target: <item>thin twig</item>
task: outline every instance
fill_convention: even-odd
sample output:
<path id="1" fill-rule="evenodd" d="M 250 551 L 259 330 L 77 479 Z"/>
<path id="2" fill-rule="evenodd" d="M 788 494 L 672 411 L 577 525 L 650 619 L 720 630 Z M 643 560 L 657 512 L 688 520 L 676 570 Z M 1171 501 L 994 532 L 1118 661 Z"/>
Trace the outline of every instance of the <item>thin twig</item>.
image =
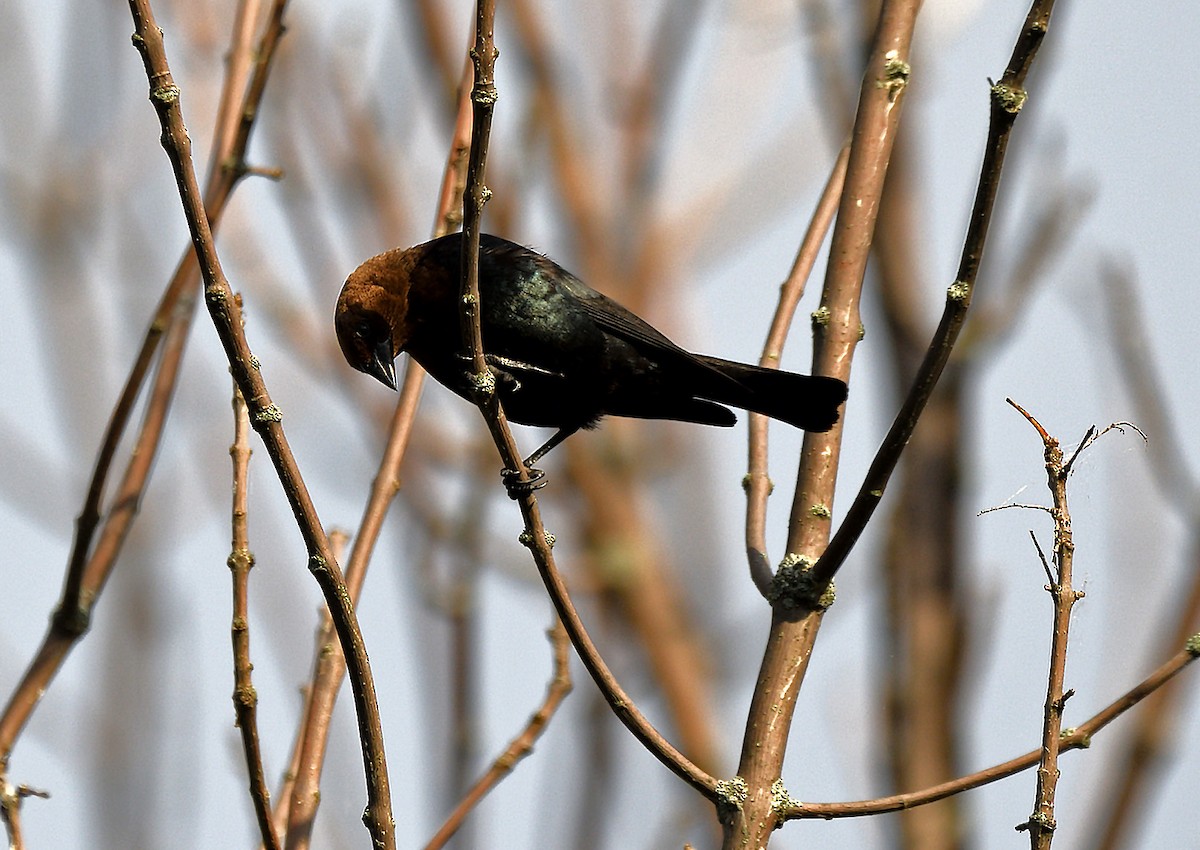
<path id="1" fill-rule="evenodd" d="M 519 761 L 527 756 L 564 699 L 572 688 L 569 667 L 569 639 L 561 621 L 557 621 L 548 634 L 553 648 L 553 672 L 543 702 L 530 718 L 522 732 L 513 739 L 505 750 L 465 795 L 439 830 L 425 846 L 425 850 L 439 850 L 457 831 L 466 817 L 492 788 L 511 772 Z"/>
<path id="2" fill-rule="evenodd" d="M 1044 552 L 1033 530 L 1030 530 L 1029 533 L 1038 555 L 1048 581 L 1051 585 L 1055 582 L 1055 578 L 1052 569 Z"/>
<path id="3" fill-rule="evenodd" d="M 1052 513 L 1053 509 L 1048 506 L 1029 503 L 1008 503 L 983 509 L 978 512 L 977 516 L 982 516 L 989 513 L 1012 509 L 1019 509 L 1040 511 L 1048 513 Z"/>
<path id="4" fill-rule="evenodd" d="M 1074 464 L 1082 452 L 1092 444 L 1098 438 L 1098 432 L 1096 426 L 1092 424 L 1070 457 L 1062 466 L 1062 473 L 1064 477 L 1069 475 Z M 1110 426 L 1106 431 L 1116 426 Z"/>
<path id="5" fill-rule="evenodd" d="M 612 168 L 601 168 L 589 146 L 572 142 L 587 135 L 561 74 L 555 72 L 554 49 L 535 5 L 517 0 L 512 5 L 518 58 L 528 64 L 536 87 L 528 133 L 546 138 L 556 196 L 570 222 L 561 229 L 587 279 L 635 309 L 644 308 L 646 295 L 658 291 L 677 266 L 667 245 L 673 240 L 651 221 L 668 133 L 661 132 L 686 65 L 686 43 L 695 37 L 704 16 L 695 5 L 662 9 L 643 62 L 635 68 L 614 69 L 614 83 L 624 94 Z M 583 545 L 589 572 L 603 587 L 613 609 L 622 612 L 659 685 L 683 751 L 704 771 L 715 763 L 715 731 L 706 690 L 705 647 L 688 615 L 684 598 L 670 576 L 669 561 L 657 549 L 639 491 L 645 468 L 637 464 L 605 463 L 594 441 L 568 442 L 566 473 L 584 501 Z M 590 540 L 624 540 L 623 550 L 629 554 L 627 581 L 613 582 Z M 629 422 L 617 422 L 605 434 L 607 442 L 617 441 L 616 451 L 633 450 L 621 437 L 630 432 Z M 627 11 L 616 13 L 614 29 L 623 26 Z M 599 788 L 603 779 L 592 775 L 588 782 Z"/>
<path id="6" fill-rule="evenodd" d="M 14 786 L 0 774 L 0 821 L 4 822 L 9 838 L 9 850 L 25 850 L 25 845 L 20 817 L 20 811 L 23 800 L 29 797 L 49 798 L 49 792 L 31 788 L 25 785 Z"/>
<path id="7" fill-rule="evenodd" d="M 1024 415 L 1039 434 L 1043 442 L 1048 485 L 1052 495 L 1054 525 L 1053 574 L 1039 546 L 1039 551 L 1049 579 L 1046 589 L 1053 599 L 1054 613 L 1047 690 L 1044 708 L 1042 748 L 1039 763 L 1034 811 L 1018 829 L 1029 831 L 1032 850 L 1049 850 L 1056 827 L 1055 814 L 1055 798 L 1059 774 L 1058 759 L 1062 744 L 1062 715 L 1067 696 L 1064 687 L 1071 609 L 1084 593 L 1073 590 L 1072 581 L 1074 545 L 1067 495 L 1067 483 L 1070 465 L 1095 438 L 1096 428 L 1090 428 L 1080 446 L 1066 463 L 1058 440 L 1047 433 L 1034 417 L 1010 399 L 1009 403 Z"/>
<path id="8" fill-rule="evenodd" d="M 780 297 L 758 365 L 778 369 L 794 315 L 828 230 L 833 220 L 842 191 L 850 149 L 844 146 L 835 162 L 786 280 L 781 288 Z M 769 597 L 773 576 L 768 556 L 765 531 L 768 499 L 773 486 L 768 476 L 768 417 L 753 413 L 749 417 L 748 471 L 744 482 L 747 498 L 745 541 L 751 578 L 764 597 Z"/>
<path id="9" fill-rule="evenodd" d="M 1043 751 L 1039 748 L 987 769 L 923 790 L 863 801 L 831 803 L 793 803 L 785 808 L 784 820 L 805 819 L 827 819 L 865 816 L 903 810 L 930 803 L 1006 778 L 1038 764 Z M 1064 731 L 1060 743 L 1060 751 L 1089 748 L 1094 736 L 1116 719 L 1154 693 L 1200 656 L 1200 634 L 1189 639 L 1188 646 L 1166 661 L 1148 677 L 1080 725 Z"/>
<path id="10" fill-rule="evenodd" d="M 265 779 L 257 721 L 257 694 L 253 686 L 249 631 L 248 578 L 254 563 L 254 557 L 249 547 L 248 520 L 248 471 L 251 452 L 249 441 L 250 428 L 248 408 L 240 392 L 235 385 L 233 394 L 234 426 L 234 441 L 230 448 L 233 471 L 232 546 L 228 562 L 233 581 L 233 603 L 231 633 L 233 649 L 235 686 L 233 694 L 234 707 L 243 745 L 249 779 L 249 788 L 264 847 L 268 850 L 278 850 L 281 846 L 271 817 L 270 796 Z"/>
<path id="11" fill-rule="evenodd" d="M 273 403 L 242 328 L 241 316 L 215 250 L 212 233 L 201 200 L 179 101 L 179 90 L 171 75 L 162 38 L 148 0 L 129 0 L 135 26 L 134 43 L 142 57 L 150 87 L 150 94 L 163 130 L 162 140 L 175 174 L 184 211 L 205 284 L 206 303 L 236 381 L 251 410 L 252 423 L 265 444 L 295 516 L 309 555 L 309 566 L 323 592 L 348 661 L 352 690 L 355 698 L 368 792 L 368 804 L 363 818 L 376 846 L 382 850 L 394 848 L 394 827 L 379 712 L 368 657 L 342 574 L 285 436 L 280 409 Z"/>

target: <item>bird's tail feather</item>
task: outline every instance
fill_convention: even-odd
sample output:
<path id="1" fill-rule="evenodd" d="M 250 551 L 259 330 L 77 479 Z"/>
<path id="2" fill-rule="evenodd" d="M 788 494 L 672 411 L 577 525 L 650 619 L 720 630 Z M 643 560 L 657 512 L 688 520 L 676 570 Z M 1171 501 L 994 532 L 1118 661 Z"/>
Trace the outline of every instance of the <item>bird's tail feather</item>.
<path id="1" fill-rule="evenodd" d="M 736 382 L 736 386 L 729 382 L 714 382 L 710 388 L 713 393 L 704 395 L 713 400 L 763 414 L 807 431 L 824 432 L 832 428 L 839 418 L 839 408 L 847 396 L 847 385 L 837 378 L 804 375 L 739 363 L 697 354 L 697 359 Z"/>

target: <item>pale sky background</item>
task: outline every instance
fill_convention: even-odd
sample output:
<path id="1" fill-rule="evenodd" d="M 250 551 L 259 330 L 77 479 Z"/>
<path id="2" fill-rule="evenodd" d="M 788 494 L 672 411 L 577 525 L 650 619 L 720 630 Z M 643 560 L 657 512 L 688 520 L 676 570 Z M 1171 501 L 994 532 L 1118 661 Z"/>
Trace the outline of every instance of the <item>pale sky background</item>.
<path id="1" fill-rule="evenodd" d="M 989 268 L 1009 269 L 1039 163 L 1093 193 L 1086 219 L 974 386 L 964 532 L 978 605 L 992 612 L 988 633 L 974 637 L 975 675 L 968 688 L 970 770 L 1031 750 L 1039 739 L 1050 610 L 1028 528 L 1049 541 L 1048 521 L 1032 512 L 973 513 L 1008 501 L 1046 502 L 1040 442 L 1003 399 L 1013 396 L 1069 445 L 1092 424 L 1138 419 L 1111 355 L 1099 268 L 1110 258 L 1136 274 L 1152 351 L 1189 472 L 1200 466 L 1189 423 L 1200 421 L 1200 362 L 1191 358 L 1200 298 L 1197 291 L 1195 46 L 1200 40 L 1200 14 L 1183 4 L 1060 4 L 1016 135 L 1034 145 L 1015 152 Z M 6 699 L 29 659 L 58 597 L 71 536 L 100 437 L 159 293 L 187 239 L 124 3 L 0 5 L 0 471 L 0 691 Z M 141 515 L 85 641 L 75 650 L 15 749 L 10 778 L 54 793 L 24 806 L 29 847 L 253 847 L 255 833 L 231 711 L 228 629 L 228 375 L 210 321 L 200 313 L 171 423 Z M 334 98 L 375 100 L 411 179 L 413 228 L 429 227 L 446 144 L 443 128 L 419 99 L 397 111 L 419 57 L 396 53 L 407 5 L 295 2 L 288 16 L 291 72 L 306 87 L 268 92 L 255 162 L 284 166 L 285 184 L 249 180 L 238 190 L 219 245 L 232 283 L 247 295 L 250 337 L 326 524 L 354 527 L 382 445 L 368 418 L 392 400 L 338 362 L 326 338 L 298 359 L 296 339 L 326 332 L 340 281 L 363 258 L 391 246 L 361 213 L 340 207 L 339 182 L 355 179 L 306 137 L 287 151 L 265 147 L 269 126 Z M 802 19 L 789 2 L 710 4 L 673 124 L 681 148 L 665 166 L 663 208 L 682 217 L 704 186 L 732 180 L 731 199 L 697 241 L 675 289 L 689 321 L 665 328 L 685 346 L 741 360 L 756 358 L 772 303 L 835 151 L 820 121 Z M 1186 583 L 1187 529 L 1154 484 L 1147 449 L 1133 436 L 1109 435 L 1086 455 L 1072 481 L 1077 580 L 1088 592 L 1073 619 L 1068 723 L 1084 720 L 1159 664 L 1157 624 Z M 1001 75 L 1027 4 L 927 2 L 904 116 L 926 147 L 924 264 L 931 327 L 954 275 L 987 127 L 987 78 Z M 799 800 L 854 800 L 881 794 L 874 696 L 879 603 L 866 540 L 841 575 L 801 699 L 784 780 Z M 419 846 L 440 822 L 439 770 L 424 739 L 438 730 L 439 711 L 417 688 L 441 674 L 439 657 L 414 657 L 413 642 L 430 624 L 414 574 L 398 568 L 417 556 L 407 520 L 392 516 L 359 610 L 380 689 L 401 847 Z M 670 528 L 694 603 L 724 636 L 718 664 L 732 676 L 717 703 L 733 770 L 768 613 L 746 576 L 741 538 L 745 429 L 685 431 L 712 453 L 705 469 L 682 471 L 662 487 L 667 500 L 703 475 L 708 500 L 690 528 Z M 282 769 L 307 668 L 317 591 L 264 451 L 255 451 L 252 605 L 268 624 L 252 637 L 270 777 Z M 486 517 L 498 540 L 483 587 L 485 754 L 497 753 L 541 697 L 547 676 L 549 608 L 518 543 L 519 513 L 499 498 Z M 574 756 L 569 728 L 589 707 L 592 683 L 576 664 L 576 691 L 536 751 L 476 813 L 481 847 L 547 847 L 580 800 L 555 784 L 555 765 Z M 205 153 L 231 2 L 157 8 L 197 155 Z M 708 834 L 652 813 L 678 811 L 688 792 L 614 723 L 625 784 L 600 847 L 677 847 Z M 888 353 L 870 305 L 849 404 L 840 506 L 844 510 L 893 411 L 880 394 Z M 365 799 L 350 702 L 342 695 L 317 830 L 317 846 L 367 846 L 358 818 Z M 1200 724 L 1185 719 L 1139 846 L 1200 848 L 1190 812 L 1200 776 Z M 1062 762 L 1056 848 L 1084 848 L 1088 804 L 1102 786 L 1105 751 L 1127 727 L 1121 721 Z M 980 850 L 1028 845 L 1012 828 L 1030 814 L 1034 778 L 1031 772 L 968 795 Z M 887 847 L 888 824 L 879 818 L 788 825 L 770 844 L 780 848 Z M 307 246 L 287 226 L 289 204 L 342 217 L 326 268 L 304 263 Z M 520 131 L 505 108 L 518 72 L 506 51 L 502 0 L 495 155 L 519 162 Z M 556 244 L 550 208 L 529 210 L 515 237 L 572 264 Z M 424 399 L 466 429 L 480 427 L 473 412 L 431 384 Z M 775 478 L 787 481 L 799 436 L 772 430 Z M 781 554 L 788 492 L 772 502 L 771 551 Z M 602 29 L 603 10 L 569 2 L 564 20 Z M 652 719 L 663 715 L 652 684 L 625 682 Z M 790 178 L 772 183 L 744 165 L 749 150 Z M 784 366 L 808 371 L 808 339 L 798 333 Z M 549 26 L 567 65 L 579 30 Z M 140 746 L 139 730 L 165 721 L 167 745 Z M 743 226 L 749 210 L 775 209 L 767 227 Z M 1187 671 L 1185 717 L 1195 717 L 1195 671 Z M 208 42 L 180 37 L 211 14 Z M 554 529 L 554 484 L 542 499 Z M 337 125 L 313 131 L 349 139 Z"/>

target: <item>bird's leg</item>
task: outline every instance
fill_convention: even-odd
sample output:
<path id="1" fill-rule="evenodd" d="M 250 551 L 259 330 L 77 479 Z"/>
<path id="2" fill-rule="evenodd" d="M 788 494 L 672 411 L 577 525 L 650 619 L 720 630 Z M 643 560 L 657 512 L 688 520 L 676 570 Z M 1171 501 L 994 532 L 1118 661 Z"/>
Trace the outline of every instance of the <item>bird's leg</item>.
<path id="1" fill-rule="evenodd" d="M 519 471 L 504 468 L 501 472 L 501 477 L 509 494 L 510 498 L 516 499 L 520 495 L 540 489 L 546 485 L 545 473 L 532 465 L 578 430 L 579 426 L 561 427 L 548 441 L 547 441 L 522 462 L 528 474 L 527 480 L 522 481 L 519 477 Z"/>
<path id="2" fill-rule="evenodd" d="M 556 433 L 539 448 L 523 461 L 523 465 L 532 471 L 533 465 L 535 463 L 573 434 L 578 431 L 580 426 L 575 425 L 561 427 Z"/>

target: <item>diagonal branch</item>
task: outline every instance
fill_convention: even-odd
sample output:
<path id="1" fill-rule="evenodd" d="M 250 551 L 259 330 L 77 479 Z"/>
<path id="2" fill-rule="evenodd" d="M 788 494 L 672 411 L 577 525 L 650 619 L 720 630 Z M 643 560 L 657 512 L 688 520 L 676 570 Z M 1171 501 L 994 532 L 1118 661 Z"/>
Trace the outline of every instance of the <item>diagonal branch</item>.
<path id="1" fill-rule="evenodd" d="M 474 809 L 487 793 L 512 771 L 518 762 L 527 756 L 562 702 L 572 689 L 569 666 L 569 639 L 560 619 L 548 633 L 553 649 L 553 673 L 543 702 L 530 718 L 525 727 L 464 796 L 458 805 L 435 835 L 425 846 L 425 850 L 440 850 L 457 831 L 468 814 Z"/>
<path id="2" fill-rule="evenodd" d="M 474 118 L 463 213 L 463 296 L 462 331 L 480 391 L 477 401 L 506 468 L 517 471 L 522 482 L 530 480 L 496 395 L 483 355 L 479 307 L 478 274 L 479 229 L 483 207 L 490 193 L 484 183 L 492 111 L 496 97 L 493 72 L 496 55 L 493 36 L 494 0 L 478 0 L 476 38 L 472 56 L 475 67 L 475 84 L 472 94 Z M 674 773 L 711 800 L 716 800 L 716 780 L 679 752 L 652 726 L 617 682 L 600 655 L 580 619 L 551 553 L 554 538 L 545 531 L 536 497 L 530 490 L 516 498 L 526 525 L 520 541 L 530 549 L 541 578 L 579 656 L 616 715 L 643 745 Z"/>
<path id="3" fill-rule="evenodd" d="M 181 93 L 172 78 L 162 37 L 148 0 L 129 0 L 135 27 L 134 44 L 143 58 L 151 95 L 162 129 L 162 141 L 173 169 L 205 286 L 206 303 L 239 388 L 250 407 L 252 422 L 273 462 L 309 553 L 309 566 L 324 595 L 348 661 L 352 689 L 355 698 L 368 792 L 368 805 L 363 818 L 376 846 L 382 850 L 394 848 L 394 829 L 380 717 L 366 650 L 344 579 L 282 428 L 282 413 L 272 400 L 244 333 L 241 314 L 219 260 L 207 216 L 203 208 L 179 101 Z"/>
<path id="4" fill-rule="evenodd" d="M 153 315 L 138 354 L 106 428 L 85 499 L 79 515 L 62 596 L 46 636 L 0 718 L 0 772 L 6 764 L 16 740 L 70 650 L 89 627 L 91 614 L 132 526 L 159 447 L 195 310 L 198 270 L 194 252 L 185 252 Z M 244 156 L 282 30 L 282 14 L 286 0 L 275 0 L 267 28 L 255 49 L 251 50 L 250 25 L 257 13 L 258 4 L 246 1 L 239 6 L 218 117 L 209 177 L 204 197 L 211 224 L 215 228 L 236 183 L 246 172 Z M 105 516 L 103 498 L 118 447 L 153 366 L 154 376 L 142 425 L 115 495 Z"/>
<path id="5" fill-rule="evenodd" d="M 786 806 L 784 820 L 858 817 L 905 810 L 937 801 L 1006 778 L 1038 764 L 1042 754 L 1040 748 L 981 771 L 922 790 L 865 801 L 830 803 L 794 803 Z M 1200 656 L 1200 635 L 1193 635 L 1184 647 L 1141 682 L 1080 725 L 1064 731 L 1060 743 L 1061 752 L 1090 747 L 1094 736 L 1119 717 L 1155 693 Z"/>
<path id="6" fill-rule="evenodd" d="M 345 674 L 345 657 L 337 647 L 327 651 L 333 639 L 333 622 L 326 616 L 321 626 L 317 641 L 313 674 L 294 751 L 295 779 L 282 799 L 275 819 L 286 824 L 289 849 L 308 847 L 320 797 L 319 790 L 332 715 L 340 684 Z M 400 486 L 399 470 L 410 440 L 412 428 L 426 372 L 410 358 L 382 456 L 346 568 L 346 581 L 351 600 L 356 603 L 360 593 L 368 564 L 388 509 Z M 467 75 L 462 82 L 459 113 L 444 172 L 434 233 L 435 238 L 449 232 L 460 215 L 465 153 L 470 143 L 471 114 L 467 95 L 471 79 Z"/>
<path id="7" fill-rule="evenodd" d="M 956 278 L 948 290 L 943 315 L 907 397 L 883 441 L 845 518 L 813 570 L 815 580 L 822 586 L 831 581 L 851 551 L 882 498 L 883 493 L 923 410 L 946 365 L 964 323 L 972 298 L 1000 183 L 1007 147 L 1016 118 L 1027 97 L 1024 81 L 1047 29 L 1054 0 L 1035 0 L 1016 43 L 1009 65 L 1000 81 L 991 87 L 991 114 L 988 138 L 974 204 Z"/>

